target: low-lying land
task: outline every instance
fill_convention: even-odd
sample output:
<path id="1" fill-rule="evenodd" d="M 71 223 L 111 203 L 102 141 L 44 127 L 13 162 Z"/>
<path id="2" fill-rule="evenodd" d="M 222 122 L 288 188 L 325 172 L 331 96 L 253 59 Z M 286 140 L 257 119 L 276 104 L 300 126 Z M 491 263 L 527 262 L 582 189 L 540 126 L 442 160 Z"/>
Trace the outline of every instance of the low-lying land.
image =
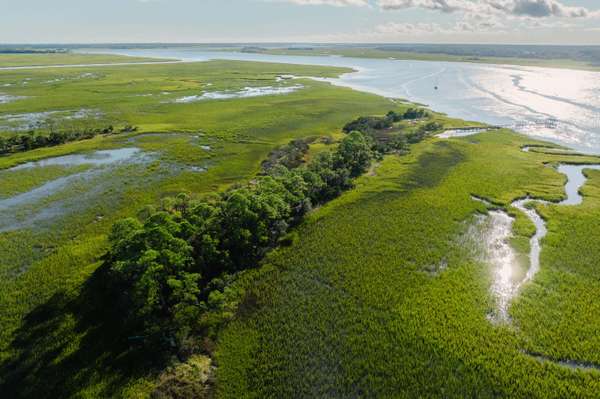
<path id="1" fill-rule="evenodd" d="M 540 211 L 549 222 L 549 234 L 543 243 L 541 272 L 526 286 L 510 308 L 511 323 L 495 323 L 490 317 L 496 306 L 490 290 L 493 276 L 491 268 L 476 255 L 483 237 L 469 237 L 470 227 L 486 208 L 471 195 L 487 198 L 504 207 L 516 217 L 513 245 L 523 255 L 534 226 L 523 215 L 510 207 L 511 200 L 528 195 L 554 200 L 564 197 L 564 177 L 549 166 L 557 161 L 578 162 L 576 157 L 523 152 L 520 147 L 532 141 L 508 131 L 495 131 L 452 140 L 431 139 L 416 145 L 407 157 L 388 156 L 373 174 L 360 178 L 358 188 L 318 210 L 298 230 L 299 240 L 289 247 L 271 254 L 264 263 L 262 275 L 247 286 L 252 298 L 252 311 L 246 310 L 225 329 L 216 352 L 219 397 L 264 397 L 287 396 L 320 397 L 594 397 L 600 387 L 600 373 L 594 367 L 575 369 L 567 364 L 598 365 L 598 305 L 592 298 L 600 292 L 595 258 L 599 253 L 594 219 L 600 208 L 597 193 L 600 188 L 600 173 L 590 170 L 582 207 L 539 206 Z"/>
<path id="2" fill-rule="evenodd" d="M 196 197 L 221 190 L 235 183 L 247 180 L 260 171 L 262 162 L 272 150 L 296 138 L 325 136 L 313 147 L 326 147 L 343 135 L 339 128 L 362 113 L 373 114 L 397 108 L 394 101 L 306 79 L 292 82 L 277 82 L 278 75 L 333 77 L 347 70 L 337 68 L 215 61 L 205 63 L 0 71 L 0 90 L 20 99 L 0 105 L 0 118 L 18 114 L 23 121 L 35 116 L 40 122 L 22 127 L 19 122 L 1 123 L 4 138 L 30 131 L 36 136 L 96 127 L 136 125 L 139 131 L 105 135 L 0 157 L 0 293 L 0 304 L 4 310 L 0 322 L 0 359 L 6 367 L 27 373 L 29 378 L 16 382 L 19 387 L 28 386 L 39 395 L 51 395 L 49 386 L 60 387 L 61 396 L 96 396 L 102 392 L 109 396 L 122 391 L 134 374 L 148 379 L 153 375 L 124 366 L 120 369 L 109 359 L 102 365 L 99 360 L 113 352 L 111 347 L 87 347 L 87 340 L 93 336 L 92 327 L 79 324 L 81 312 L 65 305 L 80 294 L 82 285 L 94 271 L 107 247 L 106 236 L 112 224 L 120 218 L 134 216 L 147 205 L 159 204 L 163 197 L 184 192 Z M 246 87 L 284 86 L 301 84 L 303 88 L 286 94 L 181 103 L 174 101 L 179 98 L 216 91 L 237 92 Z M 130 149 L 126 157 L 109 164 L 110 153 Z M 23 167 L 34 160 L 59 163 L 48 167 Z M 58 375 L 73 376 L 67 383 Z M 94 112 L 81 113 L 83 108 Z"/>
<path id="3" fill-rule="evenodd" d="M 444 52 L 441 48 L 419 51 L 415 51 L 408 48 L 396 48 L 383 46 L 347 47 L 342 46 L 332 47 L 323 47 L 319 46 L 312 48 L 275 48 L 271 49 L 253 48 L 244 51 L 247 51 L 278 55 L 299 55 L 314 56 L 331 55 L 362 58 L 376 58 L 406 60 L 433 61 L 460 62 L 528 66 L 596 71 L 600 71 L 599 58 L 593 61 L 570 58 L 566 56 L 554 58 L 529 58 L 525 55 L 517 56 L 497 56 L 470 54 L 454 54 L 450 52 Z"/>
<path id="4" fill-rule="evenodd" d="M 279 75 L 332 77 L 346 69 L 293 65 L 214 61 L 204 63 L 10 71 L 0 71 L 0 92 L 18 99 L 0 105 L 0 125 L 5 137 L 28 130 L 35 136 L 102 126 L 138 126 L 138 131 L 106 135 L 0 156 L 0 372 L 0 393 L 13 397 L 216 397 L 594 397 L 600 389 L 598 315 L 600 235 L 595 226 L 600 214 L 600 171 L 589 171 L 582 206 L 535 205 L 548 222 L 549 234 L 543 242 L 541 270 L 509 306 L 510 322 L 494 321 L 493 271 L 480 254 L 485 232 L 476 228 L 489 209 L 474 198 L 484 198 L 514 216 L 512 245 L 525 263 L 534 226 L 510 203 L 527 195 L 555 201 L 564 197 L 564 177 L 552 168 L 559 163 L 598 163 L 597 159 L 556 150 L 508 130 L 494 130 L 460 138 L 442 139 L 433 135 L 444 129 L 471 125 L 405 103 L 305 79 L 281 82 Z M 300 88 L 248 97 L 234 95 L 250 88 L 284 88 L 294 85 Z M 306 172 L 296 186 L 280 176 L 281 166 Z M 289 209 L 302 216 L 308 199 L 319 207 L 289 224 Z M 356 130 L 374 140 L 369 149 Z M 229 93 L 225 99 L 210 98 L 206 93 Z M 31 114 L 40 122 L 21 127 Z M 115 222 L 129 217 L 112 230 L 110 252 L 108 235 Z M 21 115 L 20 119 L 6 121 L 6 115 Z M 335 188 L 333 195 L 320 196 L 329 188 Z"/>
<path id="5" fill-rule="evenodd" d="M 92 54 L 80 54 L 59 52 L 55 53 L 32 54 L 28 53 L 12 54 L 4 54 L 0 53 L 0 68 L 5 67 L 20 67 L 33 66 L 56 65 L 73 65 L 96 64 L 133 63 L 142 62 L 156 62 L 165 60 L 151 58 L 122 56 L 118 55 Z"/>

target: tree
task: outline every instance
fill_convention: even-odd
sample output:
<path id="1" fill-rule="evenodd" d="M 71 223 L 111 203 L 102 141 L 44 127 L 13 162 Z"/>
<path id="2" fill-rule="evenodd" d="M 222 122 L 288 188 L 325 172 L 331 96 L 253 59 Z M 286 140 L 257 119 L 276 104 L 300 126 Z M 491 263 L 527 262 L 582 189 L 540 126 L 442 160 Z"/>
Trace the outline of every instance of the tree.
<path id="1" fill-rule="evenodd" d="M 371 149 L 372 147 L 372 143 L 370 137 L 364 135 L 359 132 L 352 132 L 343 139 L 338 148 L 336 154 L 337 162 L 340 168 L 347 168 L 350 172 L 350 177 L 355 177 L 360 175 L 366 171 L 369 167 L 374 154 Z"/>
<path id="2" fill-rule="evenodd" d="M 421 108 L 410 108 L 406 110 L 403 116 L 404 119 L 417 119 L 424 118 L 429 116 L 429 113 L 425 110 Z"/>
<path id="3" fill-rule="evenodd" d="M 368 116 L 370 117 L 361 117 L 345 125 L 343 129 L 344 132 L 349 133 L 353 131 L 358 131 L 364 133 L 370 133 L 374 130 L 379 130 L 386 129 L 392 127 L 392 121 L 387 118 Z"/>
<path id="4" fill-rule="evenodd" d="M 386 119 L 391 122 L 398 122 L 402 120 L 403 119 L 402 115 L 399 114 L 394 111 L 389 111 L 386 115 Z"/>
<path id="5" fill-rule="evenodd" d="M 115 285 L 126 294 L 120 296 L 125 319 L 138 328 L 150 339 L 175 340 L 182 338 L 182 328 L 187 327 L 183 320 L 188 320 L 184 315 L 194 313 L 190 307 L 198 304 L 197 297 L 201 276 L 193 271 L 192 248 L 188 242 L 180 236 L 182 231 L 180 224 L 176 217 L 162 211 L 154 214 L 142 225 L 136 220 L 131 218 L 115 223 L 109 236 L 111 247 L 109 254 L 110 264 L 110 274 Z M 191 295 L 197 298 L 192 301 Z"/>
<path id="6" fill-rule="evenodd" d="M 3 137 L 0 136 L 0 153 L 4 153 L 9 152 L 9 148 L 7 140 Z"/>
<path id="7" fill-rule="evenodd" d="M 329 152 L 325 152 L 318 155 L 314 162 L 312 162 L 308 170 L 318 177 L 317 183 L 321 183 L 314 187 L 311 199 L 313 200 L 313 203 L 322 203 L 338 196 L 345 190 L 352 186 L 350 179 L 350 171 L 337 161 L 340 158 Z M 309 177 L 314 178 L 314 176 Z"/>
<path id="8" fill-rule="evenodd" d="M 351 178 L 359 175 L 368 169 L 375 154 L 370 135 L 352 130 L 340 143 L 337 149 L 319 154 L 310 164 L 290 169 L 277 162 L 266 174 L 245 185 L 237 185 L 222 194 L 203 201 L 194 201 L 186 194 L 163 199 L 160 211 L 149 207 L 138 215 L 144 218 L 143 223 L 133 218 L 124 219 L 114 225 L 109 235 L 110 249 L 106 257 L 106 273 L 125 322 L 134 335 L 143 334 L 149 341 L 181 348 L 195 330 L 211 331 L 231 315 L 242 294 L 230 285 L 238 272 L 258 265 L 266 252 L 280 243 L 290 225 L 294 223 L 316 203 L 322 203 L 337 196 L 352 186 Z M 304 148 L 293 143 L 292 148 Z"/>

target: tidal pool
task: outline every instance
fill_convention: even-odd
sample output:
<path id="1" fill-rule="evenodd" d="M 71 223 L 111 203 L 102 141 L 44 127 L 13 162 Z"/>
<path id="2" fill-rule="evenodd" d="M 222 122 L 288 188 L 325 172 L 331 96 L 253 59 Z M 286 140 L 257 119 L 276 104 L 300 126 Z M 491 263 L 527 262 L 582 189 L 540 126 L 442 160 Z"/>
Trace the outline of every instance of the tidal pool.
<path id="1" fill-rule="evenodd" d="M 485 250 L 488 262 L 492 265 L 493 277 L 493 281 L 491 289 L 493 294 L 497 301 L 498 312 L 495 318 L 500 321 L 509 321 L 509 316 L 508 309 L 512 298 L 516 295 L 519 285 L 515 278 L 516 253 L 509 244 L 509 241 L 512 236 L 512 228 L 514 219 L 504 212 L 500 211 L 489 211 L 489 224 L 485 236 Z"/>
<path id="2" fill-rule="evenodd" d="M 96 166 L 106 165 L 128 160 L 140 152 L 139 148 L 132 147 L 130 148 L 124 148 L 108 150 L 101 150 L 88 154 L 74 154 L 50 158 L 40 160 L 21 164 L 9 169 L 9 171 L 35 168 L 49 166 L 53 165 L 64 166 L 91 165 Z"/>
<path id="3" fill-rule="evenodd" d="M 78 110 L 64 111 L 50 111 L 26 113 L 0 115 L 0 130 L 15 131 L 15 132 L 28 130 L 36 126 L 42 125 L 51 120 L 72 120 L 97 119 L 101 117 L 102 113 L 97 110 L 83 108 Z"/>
<path id="4" fill-rule="evenodd" d="M 560 164 L 557 170 L 561 173 L 567 176 L 568 180 L 565 186 L 565 190 L 567 195 L 566 199 L 559 204 L 564 205 L 578 205 L 583 202 L 583 198 L 580 192 L 581 187 L 584 185 L 587 179 L 584 174 L 584 170 L 588 169 L 595 170 L 600 170 L 600 165 L 580 165 Z"/>
<path id="5" fill-rule="evenodd" d="M 151 158 L 136 148 L 121 148 L 110 150 L 103 150 L 88 154 L 73 154 L 25 163 L 3 171 L 1 173 L 9 173 L 20 170 L 31 170 L 31 173 L 35 173 L 35 169 L 54 165 L 65 166 L 90 165 L 89 169 L 50 180 L 43 184 L 28 191 L 0 200 L 0 232 L 5 232 L 36 225 L 41 222 L 60 216 L 79 207 L 85 206 L 93 200 L 89 199 L 83 201 L 84 197 L 91 198 L 109 183 L 106 178 L 98 180 L 119 166 L 146 163 Z M 61 199 L 59 194 L 75 187 L 86 187 L 80 190 L 80 195 L 71 195 Z"/>
<path id="6" fill-rule="evenodd" d="M 490 130 L 490 128 L 471 128 L 467 129 L 454 129 L 448 130 L 435 136 L 441 138 L 452 138 L 465 137 L 473 135 L 484 132 Z"/>
<path id="7" fill-rule="evenodd" d="M 512 206 L 519 210 L 529 218 L 535 226 L 536 230 L 535 234 L 530 238 L 529 268 L 524 278 L 519 285 L 520 286 L 533 279 L 539 270 L 540 268 L 541 240 L 547 235 L 546 223 L 536 210 L 533 208 L 528 207 L 528 205 L 534 203 L 546 204 L 549 202 L 528 198 L 513 201 Z"/>
<path id="8" fill-rule="evenodd" d="M 185 96 L 174 100 L 175 103 L 189 103 L 208 100 L 220 100 L 238 98 L 246 98 L 273 95 L 289 94 L 304 87 L 301 85 L 292 85 L 294 86 L 280 87 L 274 87 L 270 86 L 260 87 L 246 87 L 238 91 L 207 92 L 200 95 Z"/>
<path id="9" fill-rule="evenodd" d="M 17 96 L 2 94 L 0 93 L 0 104 L 5 104 L 16 101 L 22 99 L 26 98 L 21 96 Z"/>

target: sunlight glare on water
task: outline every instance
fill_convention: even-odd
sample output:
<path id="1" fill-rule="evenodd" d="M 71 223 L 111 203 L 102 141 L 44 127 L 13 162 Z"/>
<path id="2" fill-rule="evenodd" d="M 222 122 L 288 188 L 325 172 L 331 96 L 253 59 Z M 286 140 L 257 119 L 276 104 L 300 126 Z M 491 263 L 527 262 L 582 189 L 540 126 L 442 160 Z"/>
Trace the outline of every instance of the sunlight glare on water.
<path id="1" fill-rule="evenodd" d="M 331 83 L 385 96 L 403 98 L 430 106 L 433 110 L 443 112 L 453 117 L 496 125 L 508 125 L 521 124 L 543 119 L 556 119 L 559 123 L 553 128 L 534 126 L 516 128 L 528 135 L 568 146 L 583 152 L 600 154 L 600 72 L 536 67 L 449 62 L 355 58 L 320 56 L 296 56 L 227 52 L 212 52 L 197 48 L 182 49 L 162 48 L 158 49 L 96 49 L 95 52 L 178 59 L 189 61 L 206 61 L 212 59 L 240 60 L 336 66 L 354 68 L 357 72 L 343 75 L 337 79 L 329 79 Z"/>
<path id="2" fill-rule="evenodd" d="M 518 289 L 518 282 L 515 282 L 514 278 L 516 263 L 516 256 L 514 251 L 508 242 L 512 234 L 512 227 L 514 219 L 505 213 L 498 211 L 491 211 L 489 214 L 489 219 L 484 238 L 485 254 L 487 262 L 492 266 L 492 270 L 493 280 L 491 290 L 497 302 L 497 314 L 493 319 L 504 322 L 509 320 L 508 308 L 511 300 L 515 295 Z"/>

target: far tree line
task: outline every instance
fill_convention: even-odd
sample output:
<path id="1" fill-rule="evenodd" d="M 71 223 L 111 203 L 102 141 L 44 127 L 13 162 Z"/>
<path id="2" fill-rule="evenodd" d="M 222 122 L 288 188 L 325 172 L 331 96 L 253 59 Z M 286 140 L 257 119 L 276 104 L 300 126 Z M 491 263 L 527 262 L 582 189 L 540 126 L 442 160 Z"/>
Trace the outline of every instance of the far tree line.
<path id="1" fill-rule="evenodd" d="M 137 131 L 137 127 L 128 125 L 120 129 L 116 129 L 111 125 L 104 128 L 92 129 L 87 129 L 79 131 L 53 131 L 48 134 L 36 134 L 32 131 L 22 134 L 17 134 L 6 137 L 0 136 L 0 154 L 5 154 L 29 151 L 35 149 L 39 148 L 55 146 L 75 141 L 90 139 L 98 135 L 105 135 L 119 133 L 133 132 Z"/>

